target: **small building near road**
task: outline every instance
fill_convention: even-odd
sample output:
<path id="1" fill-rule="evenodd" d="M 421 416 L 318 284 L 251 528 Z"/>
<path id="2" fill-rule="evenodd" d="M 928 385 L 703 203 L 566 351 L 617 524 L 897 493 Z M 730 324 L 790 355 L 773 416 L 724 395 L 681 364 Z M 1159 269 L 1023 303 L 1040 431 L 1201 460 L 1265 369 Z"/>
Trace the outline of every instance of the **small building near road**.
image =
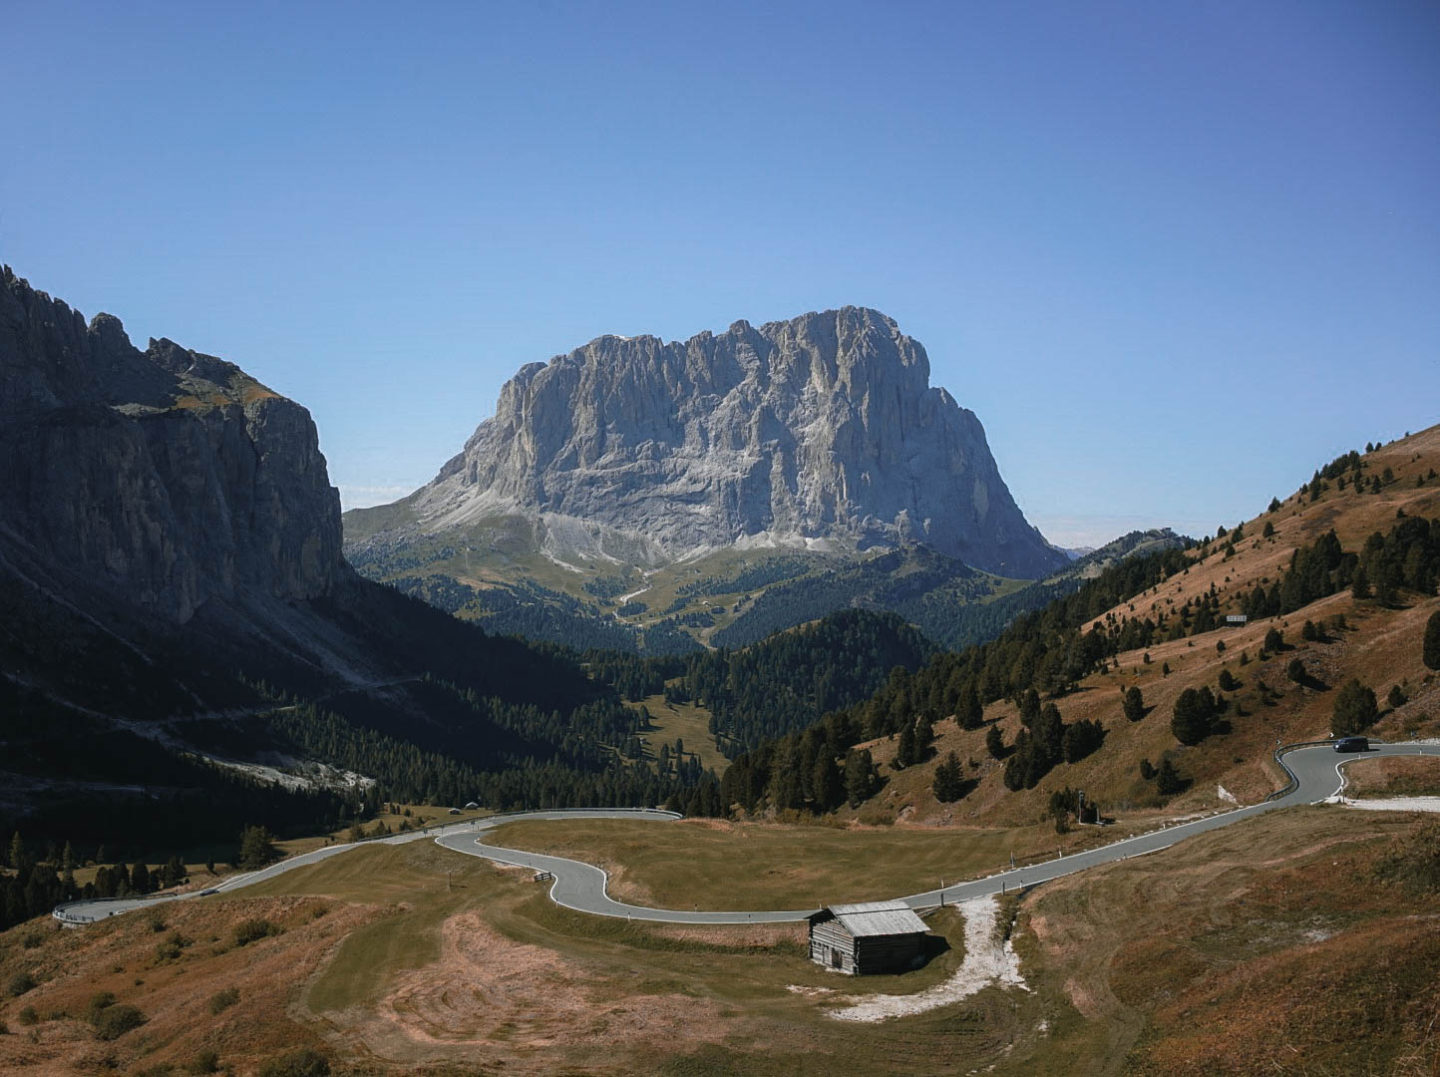
<path id="1" fill-rule="evenodd" d="M 928 927 L 911 908 L 900 901 L 828 906 L 808 917 L 811 960 L 818 964 L 851 974 L 866 974 L 902 972 L 914 967 L 923 959 Z"/>
<path id="2" fill-rule="evenodd" d="M 1244 627 L 1248 622 L 1248 616 L 1244 614 L 1228 614 L 1225 618 L 1226 625 L 1230 627 Z"/>

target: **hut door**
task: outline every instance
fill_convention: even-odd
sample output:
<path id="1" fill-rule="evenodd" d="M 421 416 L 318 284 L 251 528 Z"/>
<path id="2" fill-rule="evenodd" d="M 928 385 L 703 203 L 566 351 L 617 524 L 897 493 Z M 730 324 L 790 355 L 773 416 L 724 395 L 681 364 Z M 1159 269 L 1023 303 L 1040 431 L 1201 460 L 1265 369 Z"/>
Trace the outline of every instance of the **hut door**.
<path id="1" fill-rule="evenodd" d="M 838 969 L 842 968 L 842 956 L 841 951 L 837 948 L 831 947 L 831 965 L 833 969 Z"/>

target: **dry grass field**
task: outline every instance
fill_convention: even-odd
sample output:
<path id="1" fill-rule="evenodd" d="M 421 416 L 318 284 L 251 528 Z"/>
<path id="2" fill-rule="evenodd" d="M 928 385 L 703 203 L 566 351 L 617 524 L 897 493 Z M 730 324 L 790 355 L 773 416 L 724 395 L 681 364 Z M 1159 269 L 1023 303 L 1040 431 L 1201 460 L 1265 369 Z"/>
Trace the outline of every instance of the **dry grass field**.
<path id="1" fill-rule="evenodd" d="M 311 1047 L 329 1056 L 335 1073 L 867 1074 L 956 1072 L 1035 1073 L 1429 1073 L 1440 1057 L 1437 1039 L 1440 896 L 1410 893 L 1375 878 L 1375 862 L 1416 826 L 1410 817 L 1310 807 L 1282 812 L 1036 889 L 1012 904 L 1025 988 L 994 988 L 939 1010 L 864 1026 L 826 1016 L 857 994 L 915 994 L 946 980 L 963 960 L 961 919 L 950 909 L 931 915 L 931 929 L 951 945 L 918 973 L 858 980 L 839 977 L 807 962 L 802 926 L 681 928 L 590 917 L 554 907 L 526 872 L 503 870 L 431 845 L 371 846 L 274 879 L 240 896 L 166 908 L 159 923 L 143 912 L 72 932 L 38 920 L 0 935 L 0 980 L 30 973 L 39 986 L 0 1005 L 0 1072 L 183 1072 L 213 1051 L 220 1065 L 242 1075 L 296 1047 Z M 84 1014 L 99 990 L 141 1010 L 147 1022 L 112 1041 L 99 1040 Z M 259 918 L 277 933 L 238 946 L 236 929 Z M 711 882 L 725 890 L 737 874 L 732 868 Z"/>

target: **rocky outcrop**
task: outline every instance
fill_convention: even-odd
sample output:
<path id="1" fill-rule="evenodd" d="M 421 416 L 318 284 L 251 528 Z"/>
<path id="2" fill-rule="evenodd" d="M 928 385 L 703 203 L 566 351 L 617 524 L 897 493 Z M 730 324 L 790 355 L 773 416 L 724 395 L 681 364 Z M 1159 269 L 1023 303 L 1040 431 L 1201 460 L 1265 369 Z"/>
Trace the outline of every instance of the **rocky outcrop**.
<path id="1" fill-rule="evenodd" d="M 31 288 L 6 267 L 0 273 L 0 454 L 0 537 L 170 623 L 186 623 L 208 599 L 308 599 L 323 595 L 344 575 L 338 495 L 329 483 L 314 424 L 305 408 L 270 391 L 231 363 L 182 348 L 169 340 L 151 340 L 144 353 L 133 347 L 118 319 L 101 313 L 89 322 L 65 304 Z"/>
<path id="2" fill-rule="evenodd" d="M 502 388 L 496 411 L 431 483 L 404 501 L 410 532 L 434 533 L 511 513 L 535 518 L 546 547 L 656 563 L 726 546 L 799 545 L 848 550 L 921 543 L 983 569 L 1011 576 L 1040 576 L 1067 561 L 1024 519 L 999 474 L 978 419 L 941 388 L 930 386 L 927 353 L 889 318 L 873 310 L 849 307 L 755 327 L 738 321 L 721 335 L 703 333 L 683 343 L 606 335 L 567 355 L 525 367 Z"/>

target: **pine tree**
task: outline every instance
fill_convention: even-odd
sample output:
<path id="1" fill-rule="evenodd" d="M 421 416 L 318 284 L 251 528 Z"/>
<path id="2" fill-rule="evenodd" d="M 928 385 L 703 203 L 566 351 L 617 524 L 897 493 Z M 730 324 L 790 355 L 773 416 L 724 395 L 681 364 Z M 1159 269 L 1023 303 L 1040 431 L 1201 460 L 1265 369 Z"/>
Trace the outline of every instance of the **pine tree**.
<path id="1" fill-rule="evenodd" d="M 852 808 L 856 808 L 872 795 L 875 785 L 875 769 L 870 751 L 866 749 L 857 751 L 852 749 L 847 756 L 844 769 L 845 792 L 847 801 Z"/>
<path id="2" fill-rule="evenodd" d="M 983 724 L 983 707 L 974 679 L 966 681 L 961 691 L 956 710 L 957 721 L 963 729 L 971 730 L 980 728 Z"/>
<path id="3" fill-rule="evenodd" d="M 937 800 L 943 803 L 950 803 L 960 799 L 964 792 L 964 785 L 960 763 L 956 754 L 953 750 L 936 768 L 933 783 L 933 791 Z"/>
<path id="4" fill-rule="evenodd" d="M 1125 691 L 1123 709 L 1126 719 L 1132 722 L 1137 722 L 1143 719 L 1145 712 L 1145 707 L 1142 690 L 1137 686 L 1132 686 Z"/>
<path id="5" fill-rule="evenodd" d="M 1431 615 L 1427 622 L 1422 649 L 1422 659 L 1425 666 L 1432 670 L 1440 670 L 1440 610 Z"/>
<path id="6" fill-rule="evenodd" d="M 1352 679 L 1338 691 L 1333 707 L 1331 726 L 1334 735 L 1343 737 L 1359 733 L 1370 727 L 1378 718 L 1378 707 L 1374 691 L 1356 679 Z"/>
<path id="7" fill-rule="evenodd" d="M 1172 732 L 1180 743 L 1186 745 L 1198 744 L 1212 733 L 1213 698 L 1208 688 L 1184 690 L 1174 704 L 1171 726 Z"/>
<path id="8" fill-rule="evenodd" d="M 898 769 L 902 769 L 916 762 L 916 742 L 915 723 L 907 722 L 901 730 L 898 747 L 892 764 Z"/>
<path id="9" fill-rule="evenodd" d="M 927 714 L 922 714 L 915 722 L 915 741 L 913 763 L 919 763 L 926 759 L 934 739 L 933 723 L 931 717 Z"/>
<path id="10" fill-rule="evenodd" d="M 1184 783 L 1170 759 L 1163 759 L 1155 777 L 1157 793 L 1163 796 L 1175 795 L 1184 789 Z"/>
<path id="11" fill-rule="evenodd" d="M 846 795 L 845 782 L 834 756 L 825 750 L 815 764 L 812 779 L 812 789 L 816 807 L 821 812 L 828 812 L 840 806 Z"/>
<path id="12" fill-rule="evenodd" d="M 242 830 L 239 856 L 236 862 L 237 866 L 243 870 L 254 870 L 263 867 L 279 857 L 279 852 L 274 844 L 275 838 L 265 826 L 247 826 Z"/>
<path id="13" fill-rule="evenodd" d="M 998 724 L 992 724 L 987 731 L 985 743 L 987 751 L 992 758 L 999 759 L 1003 757 L 1005 751 L 1003 735 Z"/>

